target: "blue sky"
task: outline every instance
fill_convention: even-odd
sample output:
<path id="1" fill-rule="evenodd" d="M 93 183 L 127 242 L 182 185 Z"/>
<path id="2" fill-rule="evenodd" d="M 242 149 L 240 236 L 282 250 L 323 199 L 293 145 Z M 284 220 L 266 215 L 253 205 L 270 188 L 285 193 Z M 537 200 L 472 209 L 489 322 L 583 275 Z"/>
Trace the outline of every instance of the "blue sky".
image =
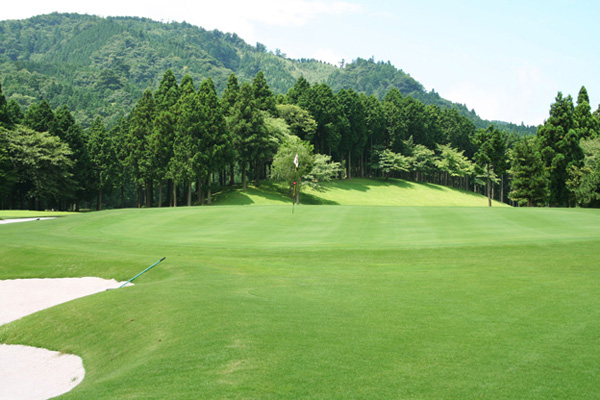
<path id="1" fill-rule="evenodd" d="M 444 98 L 467 105 L 485 119 L 537 125 L 543 122 L 558 91 L 577 97 L 580 87 L 585 84 L 590 96 L 592 110 L 597 110 L 600 100 L 600 54 L 597 49 L 600 38 L 600 2 L 569 0 L 531 1 L 459 1 L 445 0 L 398 1 L 352 0 L 331 1 L 325 0 L 216 0 L 124 1 L 109 0 L 89 2 L 78 0 L 29 1 L 25 0 L 3 4 L 0 19 L 18 19 L 51 12 L 76 12 L 107 16 L 142 16 L 165 21 L 185 21 L 206 28 L 236 33 L 249 43 L 261 42 L 271 50 L 279 49 L 291 58 L 316 58 L 336 64 L 343 59 L 350 61 L 358 57 L 389 61 L 422 83 L 427 90 L 435 89 Z"/>

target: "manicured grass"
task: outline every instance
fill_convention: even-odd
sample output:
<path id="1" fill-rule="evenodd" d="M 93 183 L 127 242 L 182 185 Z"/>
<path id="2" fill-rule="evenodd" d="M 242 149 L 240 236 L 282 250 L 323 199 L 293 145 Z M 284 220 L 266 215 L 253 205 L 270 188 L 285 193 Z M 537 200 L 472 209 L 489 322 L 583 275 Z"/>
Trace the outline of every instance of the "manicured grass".
<path id="1" fill-rule="evenodd" d="M 593 210 L 482 208 L 453 207 L 298 206 L 292 216 L 291 205 L 244 207 L 221 206 L 168 209 L 118 210 L 83 214 L 31 224 L 0 225 L 0 278 L 88 276 L 128 279 L 164 255 L 168 259 L 136 281 L 135 287 L 101 293 L 41 312 L 0 328 L 0 342 L 28 344 L 78 354 L 85 360 L 86 379 L 64 399 L 96 398 L 193 399 L 234 398 L 503 399 L 596 398 L 600 390 L 600 348 L 598 344 L 600 294 L 598 260 L 600 240 L 600 212 Z"/>
<path id="2" fill-rule="evenodd" d="M 412 182 L 398 179 L 366 179 L 356 178 L 349 180 L 338 180 L 323 184 L 321 189 L 317 190 L 306 187 L 301 194 L 301 204 L 320 205 L 403 206 L 488 207 L 487 197 L 467 191 L 432 184 Z M 239 188 L 218 193 L 214 204 L 225 205 L 252 205 L 291 204 L 291 200 L 286 188 L 280 185 L 265 182 L 258 188 L 250 185 L 246 193 Z M 504 204 L 494 201 L 492 206 L 499 207 L 508 207 Z"/>

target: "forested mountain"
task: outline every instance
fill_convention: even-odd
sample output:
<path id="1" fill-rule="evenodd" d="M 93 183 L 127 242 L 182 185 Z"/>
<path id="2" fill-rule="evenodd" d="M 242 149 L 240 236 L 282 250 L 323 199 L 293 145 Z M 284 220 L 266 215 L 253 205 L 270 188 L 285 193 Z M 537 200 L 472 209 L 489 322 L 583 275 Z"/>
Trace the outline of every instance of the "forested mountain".
<path id="1" fill-rule="evenodd" d="M 45 98 L 54 109 L 66 105 L 81 124 L 88 127 L 98 115 L 110 126 L 120 117 L 130 112 L 145 89 L 155 89 L 167 68 L 173 71 L 179 81 L 187 73 L 198 83 L 210 77 L 214 82 L 218 93 L 222 93 L 232 72 L 243 82 L 250 82 L 259 71 L 263 71 L 272 90 L 285 95 L 301 75 L 311 83 L 326 83 L 336 91 L 340 89 L 351 89 L 382 99 L 391 88 L 397 88 L 402 93 L 428 104 L 456 108 L 461 115 L 466 116 L 478 127 L 487 128 L 490 123 L 481 119 L 464 105 L 456 104 L 442 98 L 435 91 L 427 92 L 419 82 L 389 63 L 358 59 L 340 68 L 317 60 L 290 60 L 279 52 L 269 52 L 264 44 L 249 45 L 235 34 L 210 31 L 184 23 L 164 23 L 142 18 L 99 17 L 86 15 L 54 13 L 23 20 L 0 21 L 0 82 L 6 97 L 17 101 L 24 109 Z M 535 128 L 499 122 L 495 122 L 496 126 L 524 134 L 535 134 Z"/>

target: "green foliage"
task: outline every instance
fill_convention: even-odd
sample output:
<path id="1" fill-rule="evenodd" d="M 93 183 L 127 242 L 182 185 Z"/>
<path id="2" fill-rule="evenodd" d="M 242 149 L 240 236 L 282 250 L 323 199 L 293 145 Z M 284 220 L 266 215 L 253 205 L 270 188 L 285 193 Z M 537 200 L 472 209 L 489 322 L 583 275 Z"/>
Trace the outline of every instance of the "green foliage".
<path id="1" fill-rule="evenodd" d="M 479 130 L 476 134 L 475 139 L 475 143 L 479 148 L 475 154 L 474 159 L 478 164 L 484 168 L 486 173 L 488 203 L 491 208 L 491 180 L 493 175 L 500 175 L 504 173 L 506 168 L 505 163 L 506 156 L 505 139 L 501 132 L 491 125 L 487 130 Z"/>
<path id="2" fill-rule="evenodd" d="M 410 162 L 409 158 L 402 155 L 393 152 L 389 149 L 385 149 L 377 152 L 378 163 L 376 167 L 382 171 L 387 180 L 391 172 L 404 172 L 409 171 L 410 167 Z"/>
<path id="3" fill-rule="evenodd" d="M 300 194 L 306 181 L 305 177 L 312 171 L 314 155 L 313 154 L 313 146 L 306 142 L 295 136 L 290 136 L 282 143 L 274 157 L 271 169 L 271 178 L 277 181 L 283 181 L 287 184 L 293 200 L 299 203 Z M 298 167 L 296 167 L 295 162 L 296 156 L 298 159 Z"/>
<path id="4" fill-rule="evenodd" d="M 460 151 L 448 145 L 438 145 L 437 148 L 439 155 L 435 162 L 436 167 L 441 171 L 452 177 L 463 177 L 471 175 L 474 171 L 474 165 L 464 154 L 464 150 Z"/>
<path id="5" fill-rule="evenodd" d="M 250 46 L 236 35 L 202 29 L 186 23 L 162 23 L 143 18 L 117 17 L 103 18 L 87 15 L 53 13 L 19 21 L 0 21 L 0 74 L 7 99 L 14 99 L 24 108 L 45 98 L 54 109 L 65 104 L 85 128 L 99 115 L 109 127 L 132 110 L 145 89 L 156 86 L 165 70 L 170 69 L 178 79 L 188 74 L 198 83 L 209 77 L 213 79 L 218 93 L 222 93 L 232 73 L 238 75 L 241 82 L 251 82 L 261 70 L 275 93 L 285 94 L 301 77 L 312 83 L 327 83 L 336 92 L 343 88 L 376 96 L 379 100 L 393 87 L 424 103 L 457 110 L 461 115 L 470 119 L 480 128 L 490 125 L 465 107 L 441 98 L 435 91 L 425 92 L 422 85 L 404 72 L 387 63 L 358 59 L 339 68 L 316 60 L 290 60 L 278 53 L 274 54 L 265 50 L 264 46 Z M 535 128 L 506 124 L 505 129 L 531 134 Z"/>
<path id="6" fill-rule="evenodd" d="M 294 104 L 280 104 L 276 106 L 277 108 L 277 113 L 287 124 L 291 133 L 303 140 L 312 141 L 316 132 L 317 124 L 308 111 Z"/>
<path id="7" fill-rule="evenodd" d="M 534 137 L 528 137 L 518 142 L 510 152 L 511 165 L 510 172 L 512 179 L 512 189 L 509 194 L 509 198 L 517 202 L 521 205 L 527 205 L 528 207 L 544 205 L 548 197 L 548 190 L 549 174 L 545 167 L 537 142 Z"/>
<path id="8" fill-rule="evenodd" d="M 67 192 L 68 188 L 72 185 L 70 169 L 74 165 L 70 157 L 72 153 L 67 145 L 57 137 L 45 132 L 37 132 L 22 126 L 16 126 L 14 130 L 3 130 L 2 135 L 7 146 L 7 152 L 18 178 L 19 191 L 28 199 L 44 199 L 58 202 Z"/>
<path id="9" fill-rule="evenodd" d="M 546 166 L 550 173 L 550 181 L 549 185 L 550 195 L 549 202 L 553 205 L 565 206 L 571 204 L 572 196 L 565 185 L 568 178 L 567 170 L 572 166 L 580 166 L 583 155 L 579 146 L 579 138 L 575 123 L 573 102 L 571 96 L 564 98 L 560 91 L 550 109 L 550 116 L 538 130 L 537 135 L 541 153 Z"/>
<path id="10" fill-rule="evenodd" d="M 600 138 L 594 139 L 582 139 L 580 143 L 584 156 L 583 165 L 580 167 L 573 165 L 568 168 L 569 178 L 566 183 L 568 187 L 574 194 L 578 205 L 586 207 L 589 206 L 597 206 L 600 199 Z"/>

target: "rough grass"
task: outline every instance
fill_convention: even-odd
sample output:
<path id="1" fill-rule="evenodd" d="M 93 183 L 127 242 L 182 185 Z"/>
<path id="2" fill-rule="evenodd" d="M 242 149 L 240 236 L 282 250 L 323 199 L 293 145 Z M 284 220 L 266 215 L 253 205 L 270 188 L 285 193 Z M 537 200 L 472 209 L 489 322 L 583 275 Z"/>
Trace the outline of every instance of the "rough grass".
<path id="1" fill-rule="evenodd" d="M 0 278 L 96 276 L 126 280 L 164 255 L 167 259 L 137 281 L 134 287 L 101 293 L 41 312 L 0 328 L 0 342 L 39 346 L 82 356 L 87 372 L 84 382 L 63 398 L 141 398 L 145 399 L 250 398 L 327 398 L 504 399 L 595 398 L 600 390 L 599 376 L 600 287 L 597 260 L 600 237 L 600 212 L 593 210 L 421 207 L 299 206 L 293 216 L 287 206 L 213 207 L 105 211 L 40 222 L 0 226 Z"/>

